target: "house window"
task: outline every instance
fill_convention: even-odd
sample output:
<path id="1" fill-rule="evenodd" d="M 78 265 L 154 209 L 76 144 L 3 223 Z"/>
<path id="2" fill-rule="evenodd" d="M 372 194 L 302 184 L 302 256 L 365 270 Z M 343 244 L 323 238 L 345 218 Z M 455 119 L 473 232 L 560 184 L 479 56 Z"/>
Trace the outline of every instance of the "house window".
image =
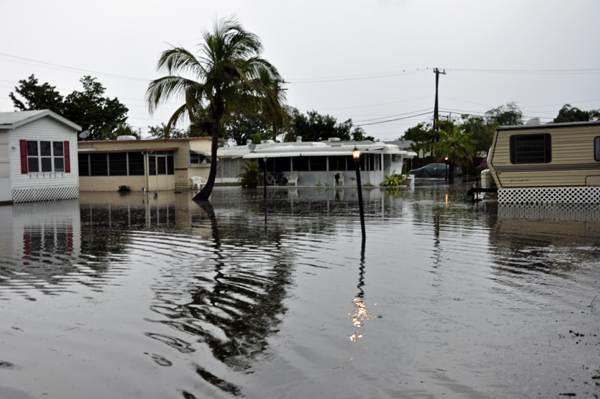
<path id="1" fill-rule="evenodd" d="M 293 160 L 293 171 L 309 171 L 309 157 L 294 157 Z"/>
<path id="2" fill-rule="evenodd" d="M 198 165 L 200 164 L 205 165 L 209 165 L 211 162 L 211 157 L 191 151 L 190 152 L 190 165 Z"/>
<path id="3" fill-rule="evenodd" d="M 108 154 L 104 153 L 99 154 L 89 154 L 90 158 L 90 176 L 108 176 Z"/>
<path id="4" fill-rule="evenodd" d="M 65 145 L 63 142 L 49 141 L 35 141 L 27 140 L 22 148 L 24 148 L 26 153 L 26 168 L 22 168 L 22 173 L 43 172 L 70 172 L 70 170 L 65 170 L 66 163 L 65 160 Z"/>
<path id="5" fill-rule="evenodd" d="M 594 158 L 596 161 L 600 161 L 600 137 L 595 137 L 594 140 Z"/>
<path id="6" fill-rule="evenodd" d="M 87 154 L 79 154 L 78 156 L 79 170 L 79 176 L 90 176 L 89 165 L 89 155 Z"/>
<path id="7" fill-rule="evenodd" d="M 148 155 L 149 167 L 149 175 L 174 175 L 174 158 L 171 152 L 159 152 Z"/>
<path id="8" fill-rule="evenodd" d="M 144 176 L 144 155 L 140 152 L 125 152 L 123 153 L 79 154 L 78 158 L 79 162 L 79 176 Z M 172 155 L 166 155 L 166 162 L 164 158 L 160 161 L 162 163 L 161 170 L 167 168 L 168 174 L 174 174 L 174 160 Z M 156 160 L 155 156 L 152 155 L 148 158 Z M 156 174 L 155 168 L 154 171 L 150 174 Z M 154 164 L 150 165 L 154 168 Z"/>
<path id="9" fill-rule="evenodd" d="M 40 172 L 39 162 L 38 141 L 27 141 L 27 163 L 29 172 Z"/>
<path id="10" fill-rule="evenodd" d="M 279 158 L 274 158 L 274 167 L 275 171 L 282 172 L 286 172 L 290 171 L 290 166 L 291 164 L 290 157 L 283 157 Z"/>
<path id="11" fill-rule="evenodd" d="M 128 168 L 129 176 L 144 176 L 144 155 L 140 152 L 131 152 L 127 153 L 128 157 Z"/>
<path id="12" fill-rule="evenodd" d="M 330 156 L 329 159 L 329 170 L 332 171 L 343 171 L 347 170 L 346 167 L 346 157 L 342 156 Z"/>
<path id="13" fill-rule="evenodd" d="M 510 136 L 510 163 L 515 164 L 551 163 L 551 138 L 550 134 L 530 134 L 528 135 L 516 135 Z"/>
<path id="14" fill-rule="evenodd" d="M 327 169 L 327 157 L 325 156 L 312 156 L 314 157 L 310 157 L 310 170 L 313 171 L 326 171 Z"/>
<path id="15" fill-rule="evenodd" d="M 57 172 L 63 172 L 65 168 L 64 169 L 65 164 L 64 159 L 64 146 L 63 142 L 52 142 L 54 166 L 54 171 Z"/>
<path id="16" fill-rule="evenodd" d="M 109 156 L 109 170 L 111 176 L 128 176 L 127 165 L 128 167 L 127 160 L 127 153 L 110 153 Z"/>

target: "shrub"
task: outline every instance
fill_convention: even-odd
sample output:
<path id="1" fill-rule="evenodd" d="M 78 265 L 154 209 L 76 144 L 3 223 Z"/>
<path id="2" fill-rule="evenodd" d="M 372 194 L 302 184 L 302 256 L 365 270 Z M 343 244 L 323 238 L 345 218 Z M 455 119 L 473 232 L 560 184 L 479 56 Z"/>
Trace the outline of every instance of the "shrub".
<path id="1" fill-rule="evenodd" d="M 262 171 L 257 162 L 244 162 L 244 165 L 242 167 L 243 172 L 238 175 L 241 179 L 241 183 L 242 187 L 255 188 L 260 184 L 262 184 Z"/>
<path id="2" fill-rule="evenodd" d="M 385 179 L 384 180 L 381 184 L 381 186 L 385 187 L 394 188 L 398 188 L 400 185 L 404 183 L 405 179 L 405 177 L 401 175 L 390 175 L 392 176 L 385 175 Z"/>
<path id="3" fill-rule="evenodd" d="M 118 192 L 130 192 L 131 190 L 131 188 L 129 186 L 125 185 L 120 185 L 118 189 Z"/>

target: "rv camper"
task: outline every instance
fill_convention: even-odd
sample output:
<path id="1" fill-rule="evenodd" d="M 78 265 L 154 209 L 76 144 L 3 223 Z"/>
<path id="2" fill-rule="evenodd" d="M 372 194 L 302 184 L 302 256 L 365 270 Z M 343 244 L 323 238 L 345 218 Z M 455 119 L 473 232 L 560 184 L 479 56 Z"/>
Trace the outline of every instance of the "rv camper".
<path id="1" fill-rule="evenodd" d="M 488 159 L 489 169 L 498 188 L 498 200 L 500 204 L 550 204 L 561 203 L 600 204 L 600 122 L 582 122 L 576 123 L 542 124 L 538 122 L 520 126 L 502 126 L 497 129 Z"/>

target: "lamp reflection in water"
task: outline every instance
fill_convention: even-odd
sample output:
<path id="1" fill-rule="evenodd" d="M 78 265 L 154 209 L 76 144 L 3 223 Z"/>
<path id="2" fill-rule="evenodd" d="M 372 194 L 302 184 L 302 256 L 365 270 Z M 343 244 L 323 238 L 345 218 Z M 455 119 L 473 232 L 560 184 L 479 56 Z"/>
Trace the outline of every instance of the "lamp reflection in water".
<path id="1" fill-rule="evenodd" d="M 348 313 L 348 314 L 352 320 L 353 325 L 356 329 L 363 327 L 364 322 L 378 317 L 369 313 L 363 299 L 364 299 L 364 292 L 363 288 L 364 284 L 365 266 L 365 240 L 362 240 L 361 255 L 359 271 L 359 281 L 357 287 L 359 291 L 357 295 L 353 300 L 355 308 L 354 313 Z M 358 330 L 349 337 L 351 341 L 356 342 L 364 336 Z M 373 306 L 377 306 L 376 302 Z"/>

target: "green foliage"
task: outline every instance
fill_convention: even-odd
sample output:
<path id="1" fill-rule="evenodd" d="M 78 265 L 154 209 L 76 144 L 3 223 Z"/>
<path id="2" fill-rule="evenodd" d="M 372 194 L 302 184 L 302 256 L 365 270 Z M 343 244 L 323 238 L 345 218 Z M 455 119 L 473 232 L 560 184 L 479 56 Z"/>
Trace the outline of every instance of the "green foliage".
<path id="1" fill-rule="evenodd" d="M 491 109 L 485 113 L 486 121 L 489 125 L 490 124 L 496 123 L 501 126 L 512 125 L 523 125 L 523 116 L 522 112 L 515 102 L 509 102 L 505 105 L 502 105 L 496 108 Z"/>
<path id="2" fill-rule="evenodd" d="M 55 88 L 55 86 L 51 86 L 47 83 L 40 85 L 33 74 L 27 80 L 19 80 L 19 86 L 15 87 L 15 91 L 23 100 L 19 99 L 12 91 L 9 95 L 16 109 L 23 111 L 28 110 L 37 110 L 48 109 L 58 114 L 62 115 L 64 110 L 64 98 Z"/>
<path id="3" fill-rule="evenodd" d="M 229 113 L 223 117 L 223 127 L 229 137 L 235 140 L 238 145 L 245 145 L 248 140 L 254 140 L 250 137 L 252 133 L 259 133 L 268 130 L 268 124 L 261 115 L 256 112 L 250 111 L 245 112 L 233 112 Z"/>
<path id="4" fill-rule="evenodd" d="M 277 141 L 275 135 L 275 133 L 271 130 L 269 129 L 264 132 L 259 132 L 249 135 L 249 137 L 253 144 L 259 144 L 264 140 L 270 140 Z"/>
<path id="5" fill-rule="evenodd" d="M 219 20 L 215 25 L 213 31 L 204 33 L 198 56 L 181 47 L 174 47 L 163 52 L 158 61 L 158 69 L 165 71 L 168 75 L 150 82 L 146 95 L 150 112 L 154 112 L 159 105 L 173 98 L 184 98 L 184 102 L 175 112 L 167 123 L 167 130 L 186 117 L 194 124 L 199 124 L 200 130 L 205 127 L 212 138 L 211 152 L 216 158 L 221 120 L 229 112 L 251 109 L 265 109 L 269 107 L 280 107 L 278 94 L 265 83 L 265 79 L 280 80 L 280 76 L 276 68 L 260 56 L 262 45 L 258 37 L 244 29 L 235 18 Z M 207 201 L 214 185 L 217 163 L 213 162 L 211 166 L 206 185 L 193 199 Z"/>
<path id="6" fill-rule="evenodd" d="M 594 120 L 598 120 L 600 116 L 600 110 L 583 111 L 576 107 L 573 107 L 569 104 L 565 104 L 559 111 L 558 115 L 553 121 L 553 123 L 581 122 L 585 122 Z"/>
<path id="7" fill-rule="evenodd" d="M 401 175 L 394 175 L 388 176 L 386 173 L 384 181 L 381 184 L 381 186 L 386 187 L 393 188 L 397 188 L 404 183 L 405 179 L 405 177 Z"/>
<path id="8" fill-rule="evenodd" d="M 167 127 L 163 122 L 159 125 L 155 126 L 148 126 L 149 130 L 148 132 L 152 138 L 157 139 L 165 139 L 166 127 Z M 189 131 L 183 130 L 181 129 L 171 128 L 169 132 L 169 137 L 174 138 L 184 138 L 189 137 Z"/>
<path id="9" fill-rule="evenodd" d="M 325 141 L 332 137 L 336 137 L 343 141 L 350 140 L 362 141 L 367 140 L 375 141 L 375 138 L 367 135 L 361 127 L 354 127 L 351 118 L 342 123 L 338 123 L 336 118 L 330 115 L 322 115 L 315 111 L 309 111 L 306 115 L 301 113 L 295 108 L 293 111 L 293 130 L 286 134 L 284 141 L 295 141 L 298 136 L 302 137 L 302 141 Z"/>
<path id="10" fill-rule="evenodd" d="M 442 161 L 446 156 L 453 165 L 462 166 L 473 160 L 475 149 L 475 141 L 471 138 L 472 133 L 467 133 L 462 130 L 460 126 L 455 126 L 452 132 L 440 131 L 440 140 L 434 146 L 434 152 L 437 159 Z"/>
<path id="11" fill-rule="evenodd" d="M 461 119 L 459 120 L 458 125 L 464 133 L 469 134 L 475 143 L 475 152 L 487 152 L 492 144 L 496 128 L 499 124 L 497 122 L 487 123 L 483 117 L 464 114 L 466 115 L 461 115 Z"/>
<path id="12" fill-rule="evenodd" d="M 54 88 L 47 83 L 40 85 L 33 74 L 28 79 L 19 81 L 19 86 L 15 88 L 15 92 L 23 98 L 24 102 L 11 92 L 9 96 L 18 110 L 34 110 L 49 109 L 82 127 L 82 130 L 90 130 L 90 136 L 85 140 L 99 140 L 110 131 L 117 128 L 119 124 L 124 123 L 127 119 L 128 108 L 119 102 L 117 98 L 112 99 L 103 96 L 106 90 L 96 79 L 86 75 L 80 81 L 83 86 L 83 91 L 74 91 L 65 97 L 61 96 Z"/>
<path id="13" fill-rule="evenodd" d="M 116 140 L 118 136 L 128 135 L 129 136 L 134 136 L 137 140 L 141 139 L 139 132 L 135 131 L 133 127 L 124 122 L 120 122 L 115 126 L 109 125 L 101 129 L 98 139 L 103 140 Z"/>
<path id="14" fill-rule="evenodd" d="M 251 162 L 247 161 L 249 162 L 244 162 L 244 165 L 242 167 L 243 172 L 238 175 L 239 178 L 241 178 L 241 183 L 242 187 L 255 188 L 259 185 L 263 185 L 263 172 L 258 163 L 256 162 Z"/>

